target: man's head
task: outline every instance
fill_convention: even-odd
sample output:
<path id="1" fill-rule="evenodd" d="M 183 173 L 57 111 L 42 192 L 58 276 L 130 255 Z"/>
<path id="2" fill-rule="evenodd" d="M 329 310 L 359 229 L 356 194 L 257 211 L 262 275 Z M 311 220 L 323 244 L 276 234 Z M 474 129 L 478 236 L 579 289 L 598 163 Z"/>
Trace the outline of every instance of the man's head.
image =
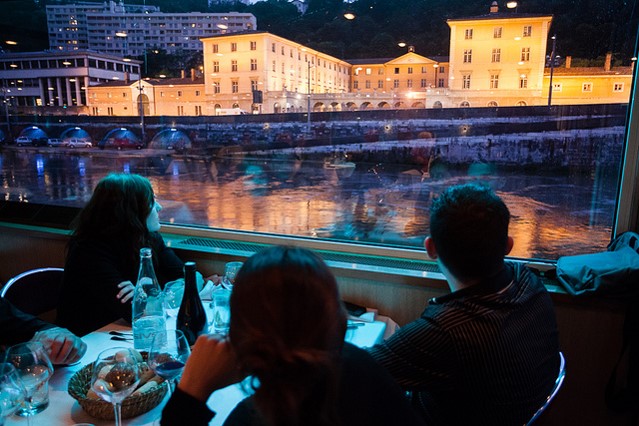
<path id="1" fill-rule="evenodd" d="M 512 249 L 512 240 L 508 235 L 508 228 L 510 213 L 504 202 L 487 187 L 476 184 L 465 184 L 449 188 L 433 201 L 430 210 L 430 236 L 424 244 L 430 256 L 438 258 L 454 277 L 462 281 L 476 280 L 491 276 L 502 268 L 504 256 Z"/>

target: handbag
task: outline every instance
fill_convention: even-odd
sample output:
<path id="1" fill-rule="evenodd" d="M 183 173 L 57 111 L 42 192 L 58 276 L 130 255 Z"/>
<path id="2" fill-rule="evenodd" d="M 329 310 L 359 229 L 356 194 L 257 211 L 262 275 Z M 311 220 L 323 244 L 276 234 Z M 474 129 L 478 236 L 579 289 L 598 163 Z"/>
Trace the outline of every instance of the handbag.
<path id="1" fill-rule="evenodd" d="M 638 287 L 639 277 L 639 234 L 632 232 L 625 232 L 613 240 L 608 246 L 608 250 L 604 252 L 560 257 L 557 262 L 556 271 L 558 280 L 568 293 L 574 296 L 593 294 L 622 297 L 633 294 Z"/>

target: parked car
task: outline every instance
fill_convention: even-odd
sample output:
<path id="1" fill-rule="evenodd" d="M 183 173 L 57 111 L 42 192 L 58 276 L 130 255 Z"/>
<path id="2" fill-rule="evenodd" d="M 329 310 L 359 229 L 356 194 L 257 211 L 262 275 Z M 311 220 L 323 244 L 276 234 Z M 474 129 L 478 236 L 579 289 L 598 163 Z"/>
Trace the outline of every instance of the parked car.
<path id="1" fill-rule="evenodd" d="M 90 148 L 93 146 L 91 142 L 81 139 L 72 138 L 68 140 L 67 145 L 68 147 L 73 148 L 79 147 L 82 148 Z"/>
<path id="2" fill-rule="evenodd" d="M 47 144 L 50 147 L 68 146 L 68 143 L 58 138 L 49 138 Z"/>
<path id="3" fill-rule="evenodd" d="M 16 145 L 20 147 L 23 146 L 32 146 L 33 144 L 33 142 L 31 138 L 25 136 L 21 136 L 16 139 Z"/>

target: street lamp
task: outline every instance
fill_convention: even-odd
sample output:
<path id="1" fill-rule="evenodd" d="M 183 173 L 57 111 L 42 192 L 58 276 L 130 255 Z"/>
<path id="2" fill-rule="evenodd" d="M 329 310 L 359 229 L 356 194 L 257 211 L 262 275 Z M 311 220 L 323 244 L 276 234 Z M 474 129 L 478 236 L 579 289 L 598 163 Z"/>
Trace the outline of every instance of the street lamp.
<path id="1" fill-rule="evenodd" d="M 552 49 L 550 57 L 550 68 L 549 85 L 548 104 L 549 108 L 551 106 L 552 98 L 553 85 L 552 80 L 553 82 L 554 65 L 555 61 L 556 43 L 556 34 L 551 37 L 551 38 L 553 42 L 552 45 Z"/>
<path id="2" fill-rule="evenodd" d="M 307 132 L 309 136 L 311 132 L 311 86 L 310 71 L 313 66 L 311 66 L 311 62 L 307 60 Z"/>

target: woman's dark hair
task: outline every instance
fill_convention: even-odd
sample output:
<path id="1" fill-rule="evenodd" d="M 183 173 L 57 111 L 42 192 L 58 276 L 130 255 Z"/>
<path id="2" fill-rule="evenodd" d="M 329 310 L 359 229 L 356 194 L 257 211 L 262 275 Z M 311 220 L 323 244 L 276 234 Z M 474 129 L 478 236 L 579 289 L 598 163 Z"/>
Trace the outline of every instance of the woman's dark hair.
<path id="1" fill-rule="evenodd" d="M 112 173 L 100 180 L 95 189 L 89 202 L 82 210 L 72 225 L 74 229 L 74 239 L 79 240 L 85 239 L 116 240 L 123 244 L 128 253 L 126 254 L 137 260 L 139 249 L 147 244 L 149 235 L 146 225 L 146 220 L 154 206 L 154 193 L 150 182 L 144 177 L 134 174 Z"/>
<path id="2" fill-rule="evenodd" d="M 231 299 L 230 341 L 236 352 L 243 372 L 253 376 L 254 399 L 257 409 L 269 425 L 338 425 L 336 410 L 339 356 L 343 345 L 346 326 L 346 315 L 341 302 L 335 278 L 325 263 L 315 253 L 301 248 L 276 246 L 256 254 L 247 260 L 237 275 Z"/>

